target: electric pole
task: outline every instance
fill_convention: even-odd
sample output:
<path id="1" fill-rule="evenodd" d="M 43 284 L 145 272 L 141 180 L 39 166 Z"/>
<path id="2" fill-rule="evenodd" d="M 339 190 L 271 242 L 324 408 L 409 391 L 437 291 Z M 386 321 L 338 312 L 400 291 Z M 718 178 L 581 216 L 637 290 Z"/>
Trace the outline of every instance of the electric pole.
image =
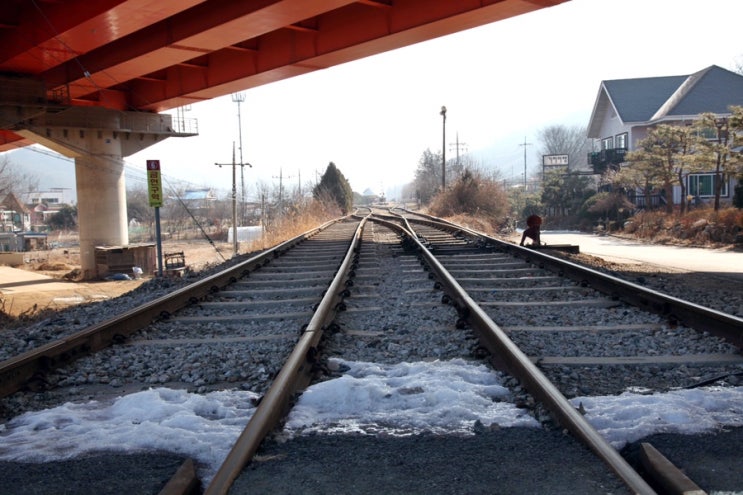
<path id="1" fill-rule="evenodd" d="M 283 170 L 284 169 L 280 168 L 280 173 L 278 177 L 274 176 L 271 177 L 274 178 L 278 178 L 279 180 L 279 207 L 282 212 L 283 210 Z M 286 176 L 287 180 L 293 178 L 293 176 Z"/>
<path id="2" fill-rule="evenodd" d="M 532 145 L 532 143 L 527 143 L 526 140 L 526 136 L 524 139 L 524 143 L 523 143 L 519 145 L 524 147 L 524 193 L 526 193 L 527 185 L 527 148 L 525 147 Z"/>
<path id="3" fill-rule="evenodd" d="M 230 96 L 233 102 L 237 103 L 238 113 L 239 144 L 240 162 L 239 162 L 241 174 L 241 219 L 245 219 L 245 205 L 246 197 L 245 192 L 244 169 L 245 164 L 252 167 L 252 165 L 243 163 L 242 125 L 241 116 L 241 103 L 245 102 L 245 97 L 244 93 L 234 93 Z"/>
<path id="4" fill-rule="evenodd" d="M 459 140 L 458 135 L 458 131 L 456 134 L 456 142 L 454 143 L 450 143 L 450 150 L 454 149 L 456 153 L 456 163 L 458 167 L 460 164 L 460 149 L 464 152 L 468 151 L 467 150 L 467 144 L 465 143 L 460 143 Z"/>
<path id="5" fill-rule="evenodd" d="M 442 117 L 442 192 L 444 192 L 446 187 L 446 129 L 446 116 L 447 110 L 445 106 L 442 106 L 441 109 L 440 114 Z"/>
<path id="6" fill-rule="evenodd" d="M 238 238 L 237 225 L 236 202 L 237 191 L 236 184 L 236 168 L 237 166 L 235 154 L 235 144 L 233 140 L 232 161 L 231 165 L 232 167 L 232 219 L 233 241 L 233 257 L 237 256 L 238 252 Z M 229 164 L 214 163 L 219 167 L 225 166 Z"/>

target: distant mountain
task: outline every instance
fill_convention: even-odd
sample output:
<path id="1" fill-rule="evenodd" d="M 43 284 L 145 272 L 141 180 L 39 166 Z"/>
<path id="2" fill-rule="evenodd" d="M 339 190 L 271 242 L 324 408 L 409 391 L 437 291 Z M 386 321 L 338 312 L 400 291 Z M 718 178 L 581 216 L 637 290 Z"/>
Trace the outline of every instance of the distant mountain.
<path id="1" fill-rule="evenodd" d="M 14 168 L 23 174 L 27 174 L 39 180 L 38 188 L 42 191 L 58 188 L 69 189 L 73 200 L 77 202 L 75 168 L 74 159 L 68 158 L 41 146 L 34 145 L 3 153 L 2 157 L 7 158 Z M 130 175 L 132 171 L 127 168 L 125 171 L 127 184 L 133 183 Z"/>
<path id="2" fill-rule="evenodd" d="M 39 189 L 46 190 L 53 188 L 62 188 L 75 190 L 76 186 L 75 179 L 75 169 L 74 160 L 65 157 L 45 148 L 34 146 L 30 146 L 4 153 L 3 157 L 7 158 L 14 168 L 25 174 L 33 176 L 39 179 Z"/>

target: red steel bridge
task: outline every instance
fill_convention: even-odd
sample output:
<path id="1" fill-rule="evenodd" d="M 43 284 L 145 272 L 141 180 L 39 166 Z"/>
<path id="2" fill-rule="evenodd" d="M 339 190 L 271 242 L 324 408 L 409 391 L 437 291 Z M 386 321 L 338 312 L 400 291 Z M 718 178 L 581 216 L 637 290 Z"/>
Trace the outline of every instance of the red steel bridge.
<path id="1" fill-rule="evenodd" d="M 198 131 L 163 111 L 281 80 L 548 7 L 568 0 L 82 0 L 4 0 L 0 6 L 0 152 L 37 142 L 75 159 L 79 217 L 82 269 L 87 279 L 95 276 L 94 245 L 128 245 L 123 158 L 168 137 L 193 135 Z M 483 53 L 490 53 L 499 47 L 483 47 Z"/>

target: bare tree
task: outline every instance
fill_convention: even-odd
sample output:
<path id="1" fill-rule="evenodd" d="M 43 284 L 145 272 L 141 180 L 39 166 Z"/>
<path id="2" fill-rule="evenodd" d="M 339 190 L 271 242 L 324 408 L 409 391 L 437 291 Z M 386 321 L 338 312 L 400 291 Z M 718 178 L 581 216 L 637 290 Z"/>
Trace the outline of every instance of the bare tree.
<path id="1" fill-rule="evenodd" d="M 12 183 L 9 177 L 9 173 L 10 163 L 7 156 L 3 155 L 4 156 L 0 156 L 0 196 L 4 197 L 10 190 Z"/>
<path id="2" fill-rule="evenodd" d="M 538 151 L 541 155 L 566 154 L 569 156 L 569 170 L 575 170 L 584 169 L 587 165 L 587 155 L 591 148 L 591 142 L 587 137 L 587 130 L 585 126 L 578 126 L 552 125 L 541 129 L 538 133 L 538 138 L 540 143 Z"/>
<path id="3" fill-rule="evenodd" d="M 31 173 L 25 173 L 21 171 L 19 167 L 10 160 L 7 155 L 0 155 L 0 195 L 4 197 L 7 194 L 11 192 L 18 194 L 26 192 L 30 192 L 38 190 L 40 181 L 39 177 Z"/>

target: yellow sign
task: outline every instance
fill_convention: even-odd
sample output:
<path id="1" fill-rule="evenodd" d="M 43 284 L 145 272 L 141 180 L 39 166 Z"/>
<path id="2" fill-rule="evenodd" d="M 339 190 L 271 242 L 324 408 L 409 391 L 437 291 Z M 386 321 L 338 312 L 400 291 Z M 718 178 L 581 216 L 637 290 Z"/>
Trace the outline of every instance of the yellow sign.
<path id="1" fill-rule="evenodd" d="M 147 170 L 148 191 L 149 201 L 149 206 L 154 207 L 162 207 L 162 197 L 163 199 L 162 190 L 160 168 L 160 164 L 159 160 L 146 160 Z"/>

